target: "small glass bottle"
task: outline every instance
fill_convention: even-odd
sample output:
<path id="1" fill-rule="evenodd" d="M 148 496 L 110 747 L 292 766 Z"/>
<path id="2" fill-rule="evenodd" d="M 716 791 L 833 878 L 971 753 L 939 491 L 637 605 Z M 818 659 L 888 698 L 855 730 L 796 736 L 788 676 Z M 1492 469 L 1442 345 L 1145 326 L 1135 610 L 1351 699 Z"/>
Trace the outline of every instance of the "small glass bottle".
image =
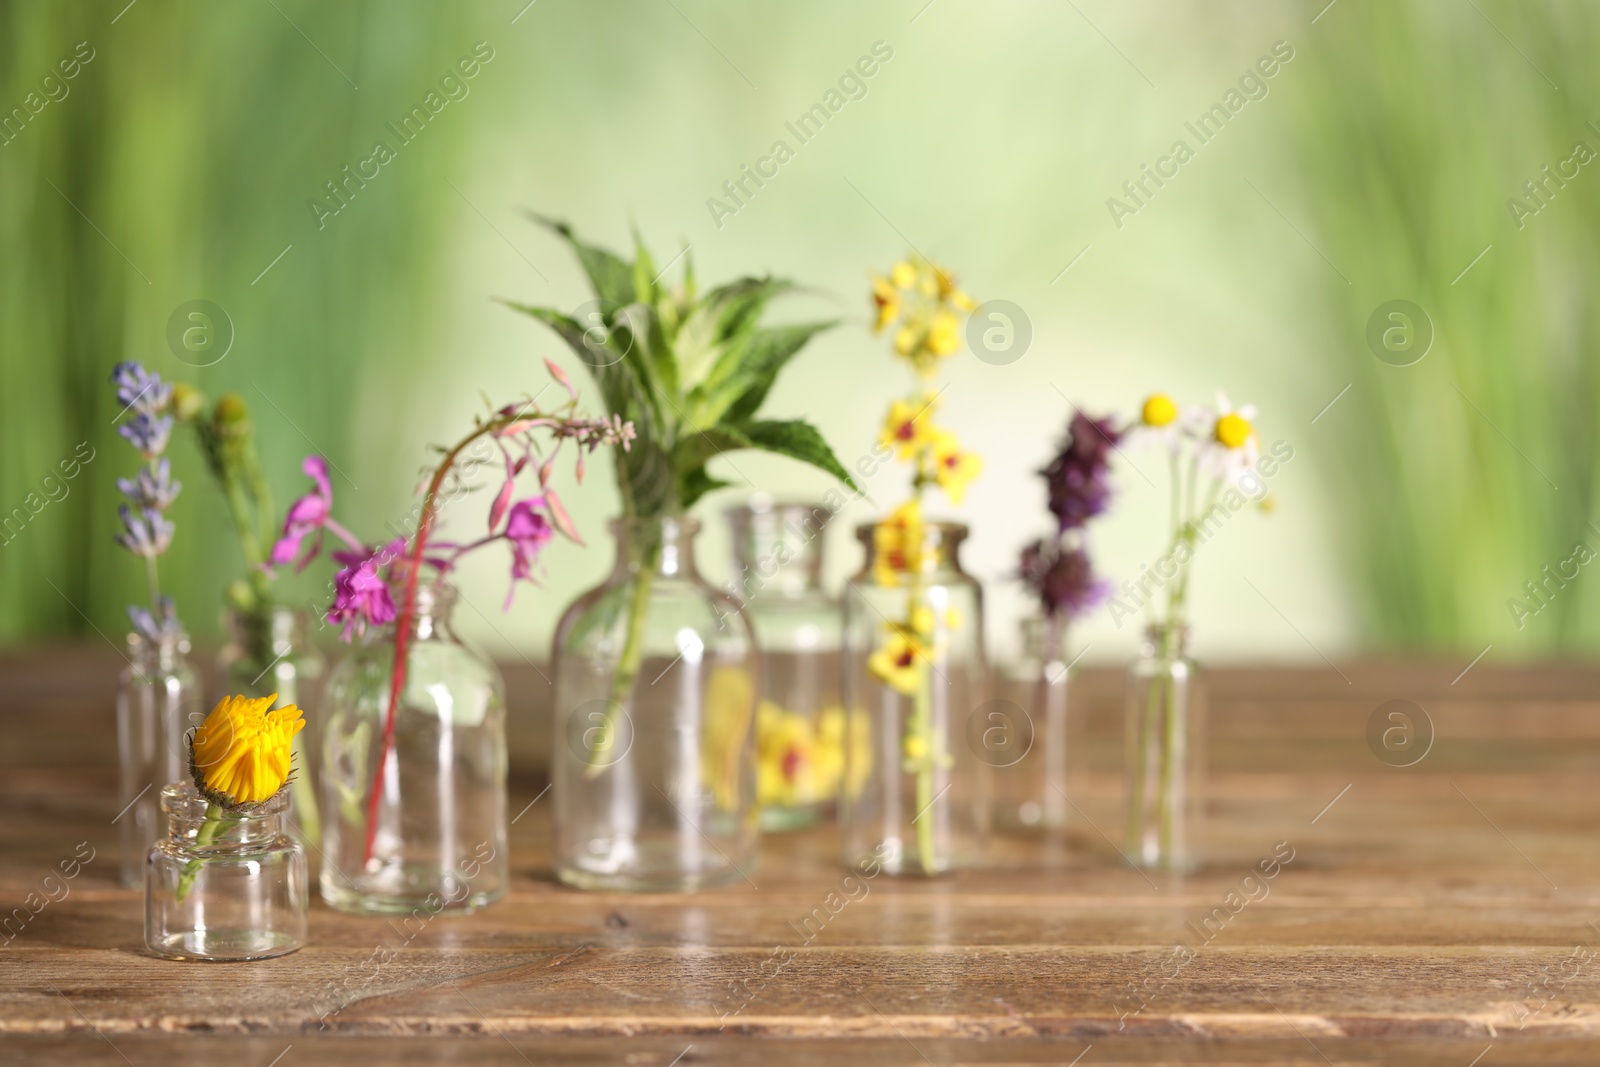
<path id="1" fill-rule="evenodd" d="M 1197 666 L 1186 654 L 1187 628 L 1181 625 L 1149 627 L 1139 657 L 1128 667 L 1126 691 L 1126 772 L 1128 783 L 1126 854 L 1129 861 L 1139 867 L 1178 872 L 1190 870 L 1198 865 L 1195 841 L 1203 808 L 1203 708 Z"/>
<path id="2" fill-rule="evenodd" d="M 319 751 L 317 721 L 313 713 L 314 688 L 325 673 L 326 661 L 310 637 L 306 613 L 281 605 L 271 605 L 257 612 L 228 607 L 223 618 L 230 639 L 218 654 L 217 664 L 224 695 L 266 696 L 277 694 L 276 707 L 299 706 L 306 725 L 293 740 L 294 777 L 290 783 L 289 806 L 283 816 L 291 832 L 306 841 L 317 843 L 321 837 L 315 789 L 317 770 L 314 755 Z"/>
<path id="3" fill-rule="evenodd" d="M 1069 668 L 1065 649 L 1066 623 L 1047 617 L 1031 617 L 1021 620 L 1021 655 L 998 674 L 996 704 L 989 712 L 985 761 L 994 769 L 994 817 L 997 828 L 1007 830 L 1057 829 L 1068 824 L 1070 817 L 1069 759 L 1077 759 L 1079 724 L 1076 716 L 1069 716 Z"/>
<path id="4" fill-rule="evenodd" d="M 359 914 L 470 912 L 501 898 L 508 885 L 505 708 L 503 681 L 489 658 L 460 642 L 448 619 L 457 594 L 447 582 L 439 579 L 418 581 L 401 699 L 394 718 L 392 744 L 384 742 L 393 676 L 395 623 L 370 630 L 330 674 L 323 697 L 322 810 L 323 838 L 320 883 L 323 899 L 336 910 Z M 397 566 L 390 585 L 397 608 L 404 597 L 404 569 Z"/>
<path id="5" fill-rule="evenodd" d="M 300 948 L 305 941 L 308 903 L 307 866 L 303 847 L 283 832 L 283 815 L 289 799 L 283 791 L 240 814 L 223 813 L 209 805 L 190 782 L 163 786 L 159 803 L 167 824 L 166 835 L 148 851 L 146 886 L 145 945 L 151 952 L 170 959 L 220 961 L 254 960 L 284 955 Z"/>
<path id="6" fill-rule="evenodd" d="M 138 633 L 130 633 L 126 640 L 128 666 L 120 673 L 117 706 L 119 753 L 119 813 L 113 821 L 119 825 L 121 880 L 128 889 L 143 885 L 146 855 L 161 833 L 159 799 L 163 784 L 188 779 L 184 739 L 188 730 L 202 722 L 199 683 L 186 658 L 191 646 L 185 634 L 166 635 L 156 641 Z"/>
<path id="7" fill-rule="evenodd" d="M 757 660 L 750 622 L 734 600 L 702 580 L 695 565 L 692 542 L 700 523 L 686 516 L 613 521 L 618 555 L 611 576 L 566 609 L 555 634 L 555 745 L 552 760 L 556 874 L 563 882 L 588 890 L 685 891 L 747 878 L 755 863 L 758 843 L 753 725 L 757 688 Z"/>
<path id="8" fill-rule="evenodd" d="M 961 567 L 957 554 L 967 527 L 948 523 L 884 523 L 859 526 L 857 533 L 866 550 L 865 566 L 849 583 L 844 602 L 845 644 L 844 694 L 848 716 L 847 769 L 841 804 L 846 866 L 875 862 L 891 874 L 933 875 L 978 862 L 988 830 L 986 765 L 979 756 L 987 709 L 981 588 Z"/>
<path id="9" fill-rule="evenodd" d="M 760 653 L 761 694 L 757 712 L 757 793 L 763 831 L 782 831 L 807 826 L 833 813 L 844 771 L 844 714 L 839 692 L 841 634 L 839 602 L 822 591 L 823 532 L 832 513 L 821 504 L 775 504 L 764 494 L 757 494 L 748 505 L 728 509 L 735 570 L 728 591 L 740 600 L 753 625 Z"/>

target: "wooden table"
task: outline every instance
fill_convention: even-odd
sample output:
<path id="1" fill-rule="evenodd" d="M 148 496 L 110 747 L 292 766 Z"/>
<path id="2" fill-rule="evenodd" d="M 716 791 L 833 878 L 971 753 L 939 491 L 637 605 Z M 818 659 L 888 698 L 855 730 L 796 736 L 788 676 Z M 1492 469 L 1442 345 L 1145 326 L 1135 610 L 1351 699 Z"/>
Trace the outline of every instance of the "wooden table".
<path id="1" fill-rule="evenodd" d="M 1118 673 L 1091 670 L 1077 683 L 1076 706 L 1089 715 L 1096 761 L 1080 792 L 1087 818 L 1058 839 L 996 839 L 992 867 L 931 882 L 876 878 L 806 941 L 802 925 L 841 883 L 830 830 L 767 839 L 753 883 L 690 896 L 581 894 L 550 881 L 546 803 L 535 804 L 512 828 L 514 887 L 507 900 L 474 917 L 430 922 L 413 931 L 312 907 L 309 948 L 280 960 L 244 965 L 187 965 L 150 958 L 141 951 L 141 898 L 115 886 L 113 687 L 118 659 L 103 647 L 11 655 L 0 661 L 0 906 L 14 908 L 83 840 L 96 852 L 63 899 L 48 904 L 0 950 L 0 1062 L 285 1067 L 322 1063 L 890 1064 L 1165 1063 L 1506 1065 L 1600 1062 L 1600 707 L 1600 672 L 1586 668 L 1504 669 L 1481 663 L 1452 685 L 1463 664 L 1353 665 L 1324 669 L 1212 671 L 1209 864 L 1188 878 L 1149 877 L 1124 866 L 1100 830 L 1115 833 Z M 515 812 L 542 790 L 543 686 L 527 668 L 512 672 Z M 1369 750 L 1365 732 L 1374 708 L 1401 697 L 1425 708 L 1438 736 L 1420 764 L 1390 768 Z M 1244 877 L 1276 849 L 1294 854 L 1264 894 Z M 781 973 L 760 965 L 783 943 L 796 949 Z M 399 950 L 387 967 L 368 965 L 379 945 Z M 1244 890 L 1259 898 L 1233 908 L 1228 894 Z"/>

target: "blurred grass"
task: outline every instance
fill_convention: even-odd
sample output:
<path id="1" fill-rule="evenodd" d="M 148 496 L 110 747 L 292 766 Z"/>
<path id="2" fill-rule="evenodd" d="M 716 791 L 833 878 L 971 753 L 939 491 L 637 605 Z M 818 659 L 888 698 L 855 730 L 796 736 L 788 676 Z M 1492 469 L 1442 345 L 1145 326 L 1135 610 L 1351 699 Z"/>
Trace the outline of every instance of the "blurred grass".
<path id="1" fill-rule="evenodd" d="M 1536 6 L 1476 0 L 1478 10 L 1437 3 L 1343 3 L 1319 21 L 1320 47 L 1306 50 L 1307 82 L 1285 124 L 1320 247 L 1355 281 L 1350 286 L 1328 271 L 1319 315 L 1325 360 L 1345 369 L 1355 388 L 1324 420 L 1345 438 L 1346 563 L 1364 586 L 1365 615 L 1374 644 L 1457 650 L 1513 641 L 1523 653 L 1593 650 L 1600 636 L 1600 581 L 1585 570 L 1519 631 L 1504 603 L 1569 555 L 1579 540 L 1600 551 L 1600 536 L 1593 530 L 1600 379 L 1600 307 L 1593 298 L 1600 284 L 1600 161 L 1591 162 L 1518 230 L 1506 202 L 1544 167 L 1568 158 L 1578 140 L 1600 153 L 1600 135 L 1584 124 L 1600 117 L 1600 76 L 1592 52 L 1600 33 L 1600 9 L 1579 2 Z M 1391 367 L 1356 342 L 1379 303 L 1408 298 L 1428 311 L 1436 332 L 1431 352 L 1413 367 Z"/>
<path id="2" fill-rule="evenodd" d="M 1 508 L 11 509 L 84 440 L 97 452 L 69 490 L 0 551 L 0 641 L 87 630 L 90 620 L 120 641 L 122 605 L 138 595 L 138 568 L 113 543 L 117 476 L 130 474 L 137 460 L 111 426 L 117 411 L 106 379 L 113 362 L 137 358 L 166 376 L 193 381 L 211 397 L 234 388 L 244 396 L 261 428 L 263 458 L 282 502 L 300 490 L 299 457 L 316 449 L 349 468 L 349 414 L 365 404 L 359 385 L 373 367 L 396 371 L 420 359 L 442 245 L 439 165 L 470 127 L 462 115 L 444 113 L 423 132 L 431 148 L 404 166 L 385 166 L 349 209 L 318 230 L 306 201 L 345 166 L 367 156 L 389 115 L 379 102 L 418 98 L 473 42 L 455 5 L 357 5 L 166 3 L 46 3 L 0 2 L 0 107 L 18 104 L 83 40 L 96 52 L 61 102 L 47 104 L 0 153 L 0 228 L 8 253 L 0 262 L 0 414 L 6 442 L 0 461 Z M 163 576 L 192 630 L 214 633 L 222 587 L 242 566 L 221 506 L 182 430 L 173 461 L 186 488 L 173 513 L 179 530 Z M 219 303 L 234 320 L 235 349 L 216 365 L 197 370 L 177 360 L 162 340 L 171 309 L 195 297 Z M 288 253 L 257 283 L 256 276 L 290 245 Z M 316 181 L 305 173 L 307 159 L 318 161 Z"/>

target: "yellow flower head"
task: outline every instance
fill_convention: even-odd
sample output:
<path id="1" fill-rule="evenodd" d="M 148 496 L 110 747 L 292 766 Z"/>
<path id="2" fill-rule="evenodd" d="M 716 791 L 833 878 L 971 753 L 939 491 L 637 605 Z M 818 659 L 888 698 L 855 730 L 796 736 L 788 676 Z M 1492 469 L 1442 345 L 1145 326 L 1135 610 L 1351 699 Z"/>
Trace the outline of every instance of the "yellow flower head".
<path id="1" fill-rule="evenodd" d="M 901 575 L 910 572 L 919 572 L 922 568 L 925 531 L 920 504 L 915 500 L 905 502 L 874 528 L 874 578 L 878 585 L 889 586 L 897 584 Z"/>
<path id="2" fill-rule="evenodd" d="M 1255 431 L 1247 418 L 1236 412 L 1231 412 L 1218 417 L 1214 430 L 1215 441 L 1229 449 L 1240 449 L 1254 436 Z"/>
<path id="3" fill-rule="evenodd" d="M 978 456 L 962 449 L 954 434 L 944 431 L 937 431 L 933 456 L 935 482 L 947 493 L 952 503 L 960 505 L 969 484 L 982 472 L 982 461 Z"/>
<path id="4" fill-rule="evenodd" d="M 886 644 L 868 657 L 868 670 L 878 679 L 901 693 L 912 695 L 918 691 L 928 654 L 926 647 L 912 637 L 907 628 L 896 626 L 891 628 Z"/>
<path id="5" fill-rule="evenodd" d="M 1169 395 L 1156 393 L 1150 396 L 1144 403 L 1141 414 L 1141 420 L 1145 426 L 1162 427 L 1172 424 L 1178 417 L 1179 411 L 1177 405 Z"/>
<path id="6" fill-rule="evenodd" d="M 901 400 L 893 400 L 880 436 L 881 442 L 887 447 L 896 449 L 901 460 L 908 459 L 932 443 L 936 432 L 932 424 L 933 398 L 929 397 L 917 402 Z"/>
<path id="7" fill-rule="evenodd" d="M 897 289 L 890 281 L 877 275 L 873 280 L 873 292 L 872 297 L 875 310 L 875 332 L 880 332 L 899 315 L 901 304 Z"/>
<path id="8" fill-rule="evenodd" d="M 925 377 L 931 375 L 939 361 L 961 351 L 964 319 L 976 306 L 973 300 L 957 286 L 953 274 L 917 255 L 894 264 L 886 277 L 874 276 L 872 299 L 876 310 L 875 333 L 892 326 L 894 352 L 910 361 L 917 372 Z"/>
<path id="9" fill-rule="evenodd" d="M 267 801 L 282 788 L 290 776 L 292 740 L 305 724 L 299 708 L 293 705 L 270 711 L 278 695 L 259 698 L 232 695 L 217 703 L 191 739 L 190 767 L 196 787 L 213 803 L 230 808 Z"/>

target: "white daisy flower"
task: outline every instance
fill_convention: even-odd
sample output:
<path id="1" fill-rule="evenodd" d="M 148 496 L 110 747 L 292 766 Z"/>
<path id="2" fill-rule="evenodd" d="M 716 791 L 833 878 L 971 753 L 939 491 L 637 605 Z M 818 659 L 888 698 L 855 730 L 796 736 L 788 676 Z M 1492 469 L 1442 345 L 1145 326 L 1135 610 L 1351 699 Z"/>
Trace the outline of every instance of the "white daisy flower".
<path id="1" fill-rule="evenodd" d="M 1224 392 L 1218 391 L 1217 406 L 1199 455 L 1202 468 L 1222 479 L 1229 485 L 1236 485 L 1246 472 L 1252 470 L 1260 455 L 1260 443 L 1252 422 L 1256 415 L 1255 405 L 1243 405 L 1234 409 Z"/>
<path id="2" fill-rule="evenodd" d="M 1156 393 L 1147 398 L 1141 408 L 1138 420 L 1126 430 L 1121 442 L 1131 451 L 1141 451 L 1161 447 L 1176 455 L 1181 450 L 1182 440 L 1186 433 L 1191 434 L 1196 430 L 1196 409 L 1182 409 L 1168 394 Z M 1210 420 L 1205 418 L 1202 432 L 1209 432 Z"/>

